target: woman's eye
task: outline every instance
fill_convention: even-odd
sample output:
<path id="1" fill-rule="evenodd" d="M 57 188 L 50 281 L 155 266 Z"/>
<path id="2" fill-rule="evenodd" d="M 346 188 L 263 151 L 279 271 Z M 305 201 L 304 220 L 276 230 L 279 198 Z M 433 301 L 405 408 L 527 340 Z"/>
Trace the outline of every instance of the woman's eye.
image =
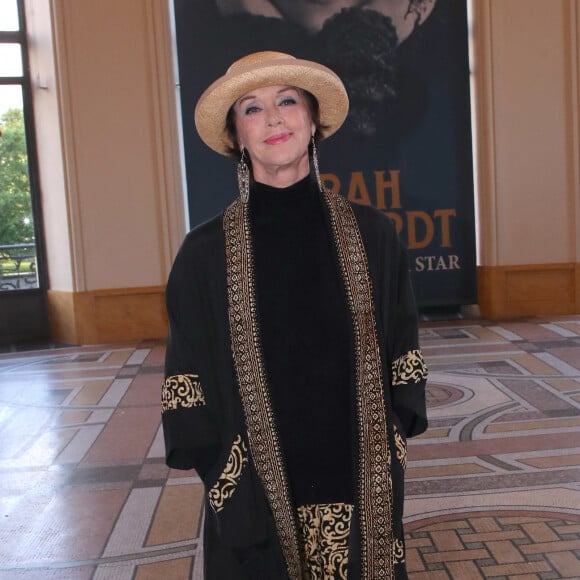
<path id="1" fill-rule="evenodd" d="M 248 106 L 244 111 L 244 114 L 247 115 L 255 113 L 259 111 L 260 110 L 258 106 L 254 105 L 250 105 L 252 106 Z"/>
<path id="2" fill-rule="evenodd" d="M 292 97 L 285 97 L 280 103 L 280 105 L 285 106 L 289 105 L 296 104 L 296 100 Z"/>

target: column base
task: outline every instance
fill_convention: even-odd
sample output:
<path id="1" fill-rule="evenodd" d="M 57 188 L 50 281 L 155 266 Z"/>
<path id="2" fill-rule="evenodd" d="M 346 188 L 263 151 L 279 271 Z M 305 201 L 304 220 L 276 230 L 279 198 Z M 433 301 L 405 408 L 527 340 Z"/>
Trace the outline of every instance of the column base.
<path id="1" fill-rule="evenodd" d="M 481 315 L 487 318 L 498 318 L 539 315 L 570 314 L 580 313 L 580 264 L 567 263 L 563 264 L 478 267 L 478 299 Z"/>
<path id="2" fill-rule="evenodd" d="M 47 301 L 52 341 L 70 344 L 89 344 L 159 338 L 166 337 L 168 327 L 164 301 L 165 286 L 139 288 L 109 289 L 81 292 L 71 292 L 55 290 L 47 290 Z"/>

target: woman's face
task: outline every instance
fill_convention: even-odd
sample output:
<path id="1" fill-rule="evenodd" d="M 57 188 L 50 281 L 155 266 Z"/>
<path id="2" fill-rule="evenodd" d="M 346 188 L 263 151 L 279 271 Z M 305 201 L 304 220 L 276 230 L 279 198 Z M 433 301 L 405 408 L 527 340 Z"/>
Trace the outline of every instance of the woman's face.
<path id="1" fill-rule="evenodd" d="M 309 172 L 308 146 L 315 131 L 315 125 L 304 97 L 296 88 L 287 86 L 270 86 L 253 90 L 239 98 L 234 105 L 237 138 L 240 149 L 245 149 L 251 160 L 254 179 L 259 182 L 274 185 L 278 184 L 280 175 L 295 176 L 295 180 L 302 178 Z"/>

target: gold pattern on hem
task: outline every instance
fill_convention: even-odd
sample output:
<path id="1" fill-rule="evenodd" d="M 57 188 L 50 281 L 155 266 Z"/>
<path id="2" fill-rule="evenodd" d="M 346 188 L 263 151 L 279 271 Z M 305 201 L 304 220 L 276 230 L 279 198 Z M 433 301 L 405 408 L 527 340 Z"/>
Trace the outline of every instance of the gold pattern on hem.
<path id="1" fill-rule="evenodd" d="M 162 412 L 179 409 L 179 407 L 188 408 L 206 405 L 205 400 L 198 375 L 192 374 L 176 375 L 167 377 L 164 382 L 162 390 Z"/>
<path id="2" fill-rule="evenodd" d="M 216 513 L 220 512 L 224 507 L 225 502 L 233 495 L 248 459 L 247 448 L 241 436 L 239 434 L 234 441 L 224 469 L 220 476 L 208 492 L 208 501 Z"/>
<path id="3" fill-rule="evenodd" d="M 426 364 L 420 350 L 412 350 L 397 358 L 392 364 L 392 385 L 396 386 L 419 382 L 427 378 L 428 372 Z"/>
<path id="4" fill-rule="evenodd" d="M 332 504 L 310 504 L 297 507 L 297 511 L 306 567 L 310 580 L 346 580 L 348 564 L 348 544 L 353 505 L 342 503 L 334 503 Z"/>

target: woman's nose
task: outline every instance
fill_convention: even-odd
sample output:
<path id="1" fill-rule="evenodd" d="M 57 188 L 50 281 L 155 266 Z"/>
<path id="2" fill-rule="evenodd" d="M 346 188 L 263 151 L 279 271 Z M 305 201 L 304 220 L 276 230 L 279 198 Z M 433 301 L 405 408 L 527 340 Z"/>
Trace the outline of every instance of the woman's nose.
<path id="1" fill-rule="evenodd" d="M 267 111 L 267 121 L 269 125 L 276 125 L 281 123 L 282 122 L 282 118 L 279 111 L 278 111 L 276 107 L 270 107 Z"/>

